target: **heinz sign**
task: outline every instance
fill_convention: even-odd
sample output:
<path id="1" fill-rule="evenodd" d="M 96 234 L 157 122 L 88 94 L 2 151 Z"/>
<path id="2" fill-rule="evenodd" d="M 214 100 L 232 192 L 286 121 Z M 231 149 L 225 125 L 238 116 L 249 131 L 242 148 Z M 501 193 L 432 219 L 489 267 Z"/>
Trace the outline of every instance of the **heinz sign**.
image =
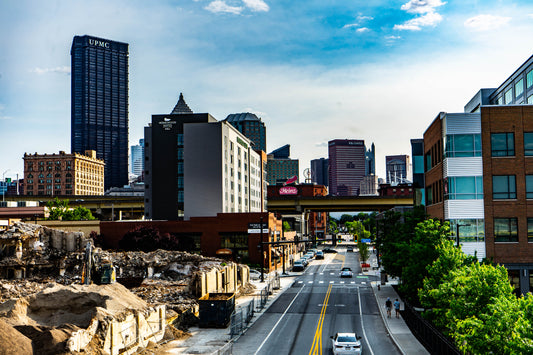
<path id="1" fill-rule="evenodd" d="M 279 190 L 279 194 L 282 195 L 296 195 L 298 194 L 298 190 L 296 187 L 292 186 L 284 186 L 286 187 L 281 187 Z"/>

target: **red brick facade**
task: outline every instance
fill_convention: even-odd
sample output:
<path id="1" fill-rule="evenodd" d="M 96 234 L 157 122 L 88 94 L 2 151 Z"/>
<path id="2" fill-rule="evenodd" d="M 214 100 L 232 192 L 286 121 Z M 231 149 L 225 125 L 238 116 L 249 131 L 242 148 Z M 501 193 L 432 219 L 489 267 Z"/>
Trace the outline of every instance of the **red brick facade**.
<path id="1" fill-rule="evenodd" d="M 428 128 L 424 134 L 424 146 L 425 172 L 426 199 L 425 203 L 426 207 L 426 212 L 432 217 L 444 220 L 443 182 L 443 169 L 442 165 L 443 157 L 442 126 L 442 121 L 439 114 Z"/>

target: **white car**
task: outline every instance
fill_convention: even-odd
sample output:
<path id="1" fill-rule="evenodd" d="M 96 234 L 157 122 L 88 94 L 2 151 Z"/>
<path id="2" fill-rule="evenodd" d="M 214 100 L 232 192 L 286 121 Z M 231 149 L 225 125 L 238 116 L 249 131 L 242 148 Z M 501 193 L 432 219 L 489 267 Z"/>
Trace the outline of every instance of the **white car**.
<path id="1" fill-rule="evenodd" d="M 250 279 L 253 280 L 259 280 L 261 277 L 261 272 L 258 271 L 253 269 L 250 269 Z"/>
<path id="2" fill-rule="evenodd" d="M 357 337 L 355 333 L 337 333 L 331 337 L 332 341 L 332 351 L 334 355 L 341 354 L 361 354 L 362 350 L 360 341 L 361 337 Z"/>

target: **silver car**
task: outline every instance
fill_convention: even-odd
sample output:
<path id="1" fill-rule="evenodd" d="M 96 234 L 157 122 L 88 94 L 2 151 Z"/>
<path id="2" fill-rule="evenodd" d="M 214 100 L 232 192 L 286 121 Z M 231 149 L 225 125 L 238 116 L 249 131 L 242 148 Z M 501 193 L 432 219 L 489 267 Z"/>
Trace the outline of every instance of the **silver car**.
<path id="1" fill-rule="evenodd" d="M 332 341 L 332 351 L 334 355 L 341 354 L 361 354 L 362 350 L 360 341 L 361 337 L 356 335 L 355 333 L 337 333 L 331 337 Z"/>

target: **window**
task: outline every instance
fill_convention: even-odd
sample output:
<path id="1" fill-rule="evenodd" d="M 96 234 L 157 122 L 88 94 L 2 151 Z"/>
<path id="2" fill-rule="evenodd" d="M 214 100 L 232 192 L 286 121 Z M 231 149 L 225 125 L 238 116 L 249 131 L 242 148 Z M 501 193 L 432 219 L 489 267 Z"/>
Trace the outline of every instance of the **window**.
<path id="1" fill-rule="evenodd" d="M 495 242 L 518 242 L 518 237 L 517 218 L 494 218 L 494 234 Z"/>
<path id="2" fill-rule="evenodd" d="M 526 198 L 529 199 L 533 199 L 533 175 L 526 175 Z"/>
<path id="3" fill-rule="evenodd" d="M 446 157 L 464 157 L 481 156 L 481 134 L 459 134 L 457 135 L 450 135 L 446 136 L 446 146 L 445 151 Z"/>
<path id="4" fill-rule="evenodd" d="M 509 88 L 505 93 L 505 104 L 511 104 L 513 100 L 512 88 Z"/>
<path id="5" fill-rule="evenodd" d="M 532 85 L 533 87 L 533 70 L 531 70 L 527 73 L 526 78 L 526 82 L 528 90 Z"/>
<path id="6" fill-rule="evenodd" d="M 515 156 L 514 147 L 514 133 L 491 133 L 491 149 L 493 157 L 510 156 Z"/>
<path id="7" fill-rule="evenodd" d="M 503 96 L 500 96 L 497 100 L 497 105 L 503 105 Z"/>
<path id="8" fill-rule="evenodd" d="M 528 226 L 527 234 L 528 242 L 533 242 L 533 218 L 527 218 L 527 222 Z"/>
<path id="9" fill-rule="evenodd" d="M 516 199 L 516 183 L 514 175 L 506 175 L 502 176 L 493 176 L 493 199 Z"/>
<path id="10" fill-rule="evenodd" d="M 533 95 L 530 95 L 527 99 L 527 104 L 533 104 Z"/>
<path id="11" fill-rule="evenodd" d="M 525 132 L 524 135 L 524 152 L 525 156 L 533 156 L 533 133 L 529 132 Z"/>
<path id="12" fill-rule="evenodd" d="M 469 177 L 449 177 L 447 180 L 448 186 L 448 193 L 445 198 L 454 200 L 459 199 L 463 200 L 466 199 L 483 199 L 483 189 L 482 176 L 471 176 Z"/>
<path id="13" fill-rule="evenodd" d="M 524 89 L 523 83 L 523 79 L 520 79 L 515 85 L 515 98 L 520 98 L 518 97 L 522 96 Z"/>

